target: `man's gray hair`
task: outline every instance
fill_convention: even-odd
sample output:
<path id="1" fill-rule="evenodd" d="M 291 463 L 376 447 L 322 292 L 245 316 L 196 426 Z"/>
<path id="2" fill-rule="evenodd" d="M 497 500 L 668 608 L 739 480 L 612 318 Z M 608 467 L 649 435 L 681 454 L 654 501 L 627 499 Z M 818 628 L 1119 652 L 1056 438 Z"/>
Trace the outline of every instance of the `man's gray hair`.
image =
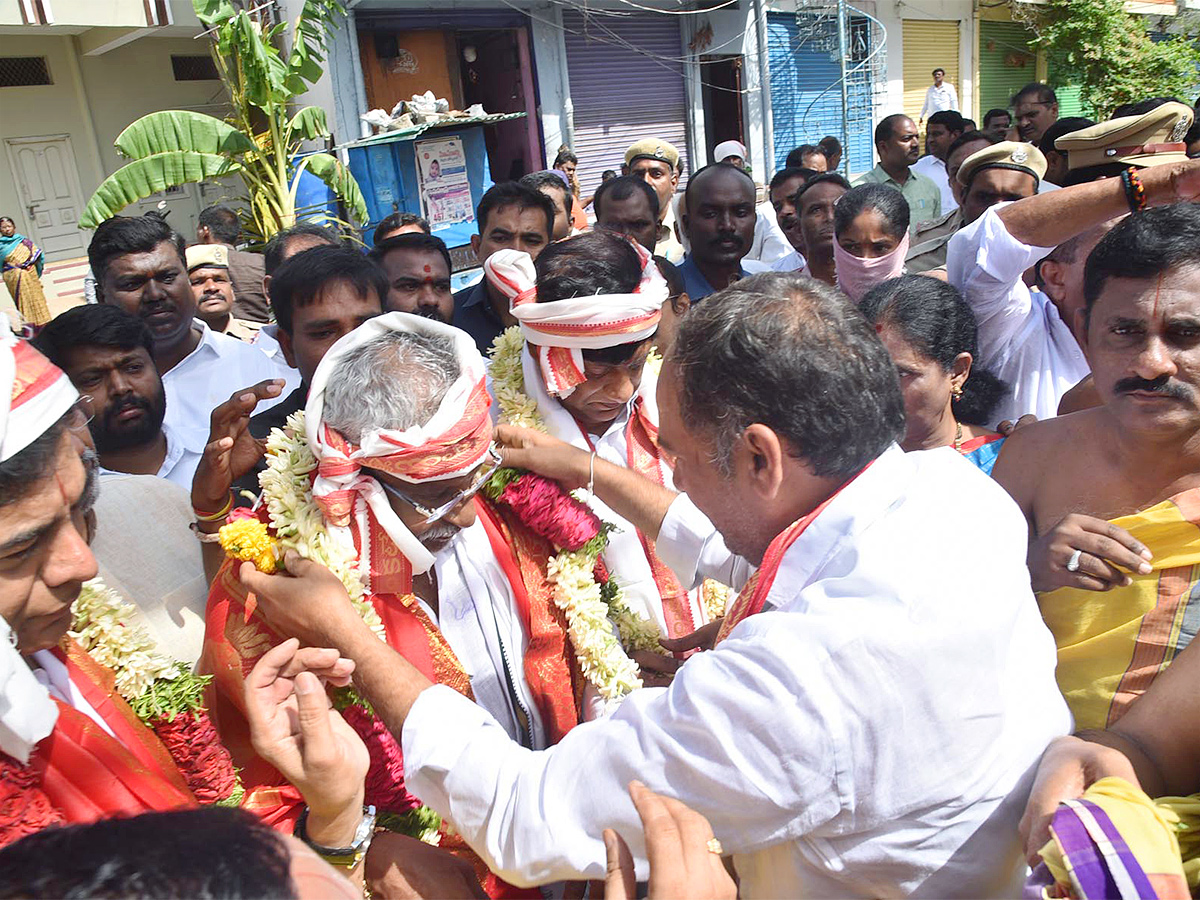
<path id="1" fill-rule="evenodd" d="M 446 393 L 462 373 L 451 338 L 407 332 L 388 331 L 356 348 L 336 363 L 325 388 L 324 422 L 350 441 L 358 443 L 364 434 L 378 430 L 399 430 L 426 424 L 437 411 Z"/>

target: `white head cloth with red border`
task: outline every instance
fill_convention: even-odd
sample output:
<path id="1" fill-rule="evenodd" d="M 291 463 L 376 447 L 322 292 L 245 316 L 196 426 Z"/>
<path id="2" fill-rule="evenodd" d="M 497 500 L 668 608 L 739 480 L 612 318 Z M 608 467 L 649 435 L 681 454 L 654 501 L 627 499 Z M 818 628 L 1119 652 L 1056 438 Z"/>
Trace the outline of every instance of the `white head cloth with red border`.
<path id="1" fill-rule="evenodd" d="M 497 251 L 484 262 L 485 277 L 509 299 L 511 313 L 518 321 L 529 348 L 537 360 L 543 381 L 549 393 L 558 398 L 568 397 L 586 379 L 582 351 L 600 349 L 642 341 L 652 336 L 658 328 L 663 303 L 668 299 L 669 289 L 650 253 L 638 243 L 631 241 L 642 265 L 641 281 L 632 293 L 586 296 L 538 303 L 536 289 L 536 274 L 532 258 L 525 252 L 508 249 Z"/>
<path id="2" fill-rule="evenodd" d="M 411 564 L 416 575 L 427 572 L 435 559 L 394 512 L 378 480 L 360 471 L 365 467 L 377 469 L 413 484 L 458 478 L 476 469 L 486 457 L 492 436 L 485 365 L 471 338 L 459 329 L 415 315 L 395 311 L 369 320 L 333 344 L 316 370 L 307 399 L 305 420 L 307 441 L 318 462 L 318 474 L 312 491 L 334 535 L 344 541 L 353 541 L 348 526 L 354 516 L 365 547 L 368 509 Z M 357 443 L 349 441 L 323 420 L 327 384 L 338 363 L 358 348 L 392 330 L 448 338 L 453 345 L 461 372 L 428 422 L 401 430 L 380 429 L 362 435 Z M 359 565 L 363 575 L 368 575 L 369 561 L 363 553 Z"/>
<path id="3" fill-rule="evenodd" d="M 80 396 L 65 374 L 28 343 L 17 339 L 5 327 L 0 338 L 0 463 L 8 461 L 25 449 L 63 417 Z M 36 744 L 50 734 L 57 719 L 57 709 L 46 688 L 38 682 L 15 646 L 9 624 L 0 617 L 0 750 L 24 764 Z"/>

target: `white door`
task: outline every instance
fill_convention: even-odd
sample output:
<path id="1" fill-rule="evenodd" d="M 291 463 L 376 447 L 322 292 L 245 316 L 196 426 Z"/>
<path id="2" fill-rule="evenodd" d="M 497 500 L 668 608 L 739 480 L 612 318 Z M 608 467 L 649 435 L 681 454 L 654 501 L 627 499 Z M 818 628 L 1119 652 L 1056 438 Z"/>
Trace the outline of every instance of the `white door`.
<path id="1" fill-rule="evenodd" d="M 23 211 L 17 218 L 19 228 L 23 217 L 26 232 L 43 251 L 49 261 L 68 259 L 85 255 L 89 238 L 77 226 L 84 203 L 69 135 L 6 138 L 5 143 Z"/>

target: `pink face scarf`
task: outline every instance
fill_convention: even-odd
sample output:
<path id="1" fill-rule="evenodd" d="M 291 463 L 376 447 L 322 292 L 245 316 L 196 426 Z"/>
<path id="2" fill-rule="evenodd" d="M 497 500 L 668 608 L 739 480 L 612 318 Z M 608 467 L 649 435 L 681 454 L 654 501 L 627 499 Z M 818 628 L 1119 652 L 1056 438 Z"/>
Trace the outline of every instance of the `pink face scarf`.
<path id="1" fill-rule="evenodd" d="M 837 281 L 839 288 L 856 303 L 874 286 L 886 280 L 903 274 L 905 259 L 910 245 L 908 231 L 894 250 L 884 256 L 875 258 L 862 258 L 852 255 L 841 246 L 835 236 L 833 247 Z"/>

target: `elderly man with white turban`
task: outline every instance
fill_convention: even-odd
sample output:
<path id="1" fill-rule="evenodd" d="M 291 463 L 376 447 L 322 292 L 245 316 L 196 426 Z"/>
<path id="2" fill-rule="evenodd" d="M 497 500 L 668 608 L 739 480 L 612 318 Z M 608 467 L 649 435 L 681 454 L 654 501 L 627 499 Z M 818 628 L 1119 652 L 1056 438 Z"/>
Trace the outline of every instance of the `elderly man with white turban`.
<path id="1" fill-rule="evenodd" d="M 512 510 L 486 499 L 481 490 L 497 468 L 483 360 L 469 336 L 455 328 L 398 311 L 368 321 L 333 345 L 316 370 L 303 416 L 290 419 L 291 434 L 276 430 L 270 439 L 261 516 L 299 553 L 284 560 L 290 571 L 316 560 L 340 575 L 377 636 L 415 662 L 428 677 L 481 704 L 520 743 L 536 750 L 551 745 L 576 724 L 591 697 L 546 569 L 554 548 L 527 528 Z M 278 637 L 303 636 L 303 623 L 262 620 L 231 562 L 217 576 L 210 596 L 201 669 L 215 675 L 214 717 L 248 784 L 279 786 L 277 817 L 294 819 L 301 811 L 298 798 L 247 742 L 243 683 L 248 671 Z M 402 761 L 395 740 L 374 720 L 368 708 L 348 696 L 343 715 L 365 739 L 373 757 L 365 799 L 383 812 L 405 815 L 421 804 L 404 790 Z"/>

